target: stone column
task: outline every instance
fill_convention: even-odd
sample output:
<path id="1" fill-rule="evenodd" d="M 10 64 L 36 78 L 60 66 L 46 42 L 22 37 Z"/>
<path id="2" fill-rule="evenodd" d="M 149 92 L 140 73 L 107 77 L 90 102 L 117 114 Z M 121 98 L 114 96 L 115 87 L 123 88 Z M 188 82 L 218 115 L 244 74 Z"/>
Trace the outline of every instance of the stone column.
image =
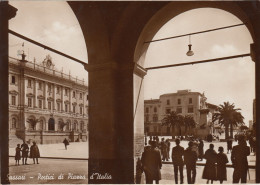
<path id="1" fill-rule="evenodd" d="M 56 86 L 57 85 L 53 84 L 53 107 L 52 105 L 53 110 L 56 110 L 56 95 L 57 89 L 56 91 Z"/>
<path id="2" fill-rule="evenodd" d="M 117 62 L 109 61 L 108 62 L 94 65 L 89 65 L 85 67 L 88 71 L 89 77 L 89 164 L 89 183 L 134 183 L 134 170 L 135 166 L 134 161 L 134 122 L 133 118 L 134 112 L 133 105 L 134 107 L 133 88 L 134 83 L 133 80 L 133 75 L 134 63 L 120 66 Z M 95 175 L 97 173 L 103 175 L 107 175 L 108 179 L 97 179 Z"/>
<path id="3" fill-rule="evenodd" d="M 251 55 L 252 59 L 255 63 L 255 72 L 256 94 L 256 108 L 255 112 L 256 120 L 256 141 L 259 143 L 260 139 L 260 80 L 259 82 L 260 76 L 260 30 L 258 32 L 258 40 L 259 42 L 257 42 L 253 44 L 251 44 Z M 260 149 L 259 144 L 258 145 L 256 148 L 256 183 L 260 183 L 260 176 L 258 175 L 260 172 Z"/>
<path id="4" fill-rule="evenodd" d="M 61 94 L 61 102 L 62 100 L 61 105 L 61 110 L 63 113 L 64 109 L 64 90 L 66 90 L 62 87 L 60 87 L 61 89 L 60 88 Z"/>
<path id="5" fill-rule="evenodd" d="M 8 4 L 8 1 L 2 1 L 0 4 L 0 54 L 1 52 L 0 59 L 0 93 L 1 100 L 0 107 L 0 131 L 1 129 L 0 138 L 0 144 L 1 150 L 0 149 L 1 164 L 1 182 L 2 184 L 6 184 L 10 183 L 7 176 L 9 173 L 9 151 L 8 144 L 9 140 L 8 117 L 8 71 L 9 73 L 8 64 L 8 43 L 9 45 L 8 36 L 8 23 L 9 19 L 15 17 L 17 9 Z"/>
<path id="6" fill-rule="evenodd" d="M 47 82 L 43 82 L 44 94 L 43 108 L 46 109 L 47 109 L 47 99 L 48 95 L 47 90 L 48 86 L 47 88 Z"/>
<path id="7" fill-rule="evenodd" d="M 36 79 L 35 78 L 33 87 L 34 91 L 34 102 L 33 107 L 37 108 L 38 106 L 37 95 L 38 97 L 38 80 Z"/>

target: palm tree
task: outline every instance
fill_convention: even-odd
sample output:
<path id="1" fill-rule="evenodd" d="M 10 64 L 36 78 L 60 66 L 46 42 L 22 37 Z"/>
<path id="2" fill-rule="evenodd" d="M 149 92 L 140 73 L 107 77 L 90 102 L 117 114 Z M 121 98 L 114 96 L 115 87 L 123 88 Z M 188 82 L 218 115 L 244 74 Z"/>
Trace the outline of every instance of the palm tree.
<path id="1" fill-rule="evenodd" d="M 184 120 L 183 116 L 178 114 L 177 112 L 173 111 L 169 113 L 163 118 L 162 123 L 162 125 L 164 125 L 172 127 L 172 134 L 174 134 L 174 128 L 177 128 L 179 131 L 180 136 L 182 135 L 181 130 L 181 126 L 185 125 L 184 124 Z"/>
<path id="2" fill-rule="evenodd" d="M 190 131 L 191 129 L 196 127 L 196 123 L 193 117 L 189 115 L 185 115 L 184 118 L 185 133 L 187 136 L 187 131 Z"/>
<path id="3" fill-rule="evenodd" d="M 36 126 L 36 125 L 39 121 L 39 119 L 33 118 L 28 118 L 27 121 L 32 127 L 34 131 Z"/>
<path id="4" fill-rule="evenodd" d="M 240 112 L 237 112 L 242 109 L 235 109 L 235 105 L 228 102 L 224 102 L 223 105 L 219 105 L 218 109 L 218 112 L 213 114 L 212 122 L 217 121 L 220 125 L 225 127 L 225 138 L 228 139 L 229 137 L 229 126 L 230 128 L 230 135 L 232 139 L 233 137 L 233 129 L 234 125 L 236 128 L 239 124 L 240 125 L 244 124 L 243 120 L 244 118 Z"/>

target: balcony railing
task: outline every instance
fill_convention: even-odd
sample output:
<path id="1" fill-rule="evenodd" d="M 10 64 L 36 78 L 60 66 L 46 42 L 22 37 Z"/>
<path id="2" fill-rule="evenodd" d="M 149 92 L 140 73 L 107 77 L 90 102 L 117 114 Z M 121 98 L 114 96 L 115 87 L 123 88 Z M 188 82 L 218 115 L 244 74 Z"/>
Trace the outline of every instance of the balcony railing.
<path id="1" fill-rule="evenodd" d="M 81 85 L 86 85 L 84 80 L 85 79 L 81 80 L 76 77 L 76 78 L 62 72 L 51 69 L 49 69 L 43 66 L 36 63 L 35 63 L 28 61 L 25 66 L 28 68 L 32 69 L 36 71 L 38 71 L 61 78 L 72 81 Z M 9 63 L 16 65 L 19 65 L 20 63 L 21 62 L 17 59 L 12 57 L 9 57 Z"/>

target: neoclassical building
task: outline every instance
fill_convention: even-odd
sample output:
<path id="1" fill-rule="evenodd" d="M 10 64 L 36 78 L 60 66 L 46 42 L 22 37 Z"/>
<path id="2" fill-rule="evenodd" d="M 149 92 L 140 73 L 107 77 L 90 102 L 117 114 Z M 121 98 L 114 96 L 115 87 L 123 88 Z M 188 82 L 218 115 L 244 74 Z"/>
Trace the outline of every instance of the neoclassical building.
<path id="1" fill-rule="evenodd" d="M 192 116 L 196 124 L 196 128 L 194 128 L 194 134 L 198 134 L 199 136 L 204 137 L 208 134 L 213 132 L 214 128 L 210 128 L 215 124 L 212 124 L 212 115 L 217 110 L 217 106 L 206 102 L 206 98 L 204 93 L 197 92 L 193 92 L 189 90 L 179 90 L 175 93 L 162 94 L 159 99 L 144 100 L 144 117 L 145 131 L 147 135 L 163 135 L 161 136 L 169 135 L 167 136 L 174 135 L 178 135 L 178 130 L 175 129 L 174 134 L 172 130 L 169 126 L 162 126 L 162 121 L 165 116 L 172 111 L 174 111 L 183 116 L 188 115 Z M 186 132 L 185 131 L 183 126 L 182 133 Z"/>
<path id="2" fill-rule="evenodd" d="M 9 134 L 10 132 L 9 140 L 24 139 L 27 141 L 35 141 L 38 143 L 55 143 L 62 142 L 65 137 L 70 139 L 72 141 L 87 141 L 88 115 L 88 88 L 85 82 L 62 72 L 56 71 L 51 57 L 48 55 L 40 65 L 35 62 L 26 61 L 25 59 L 21 60 L 9 57 Z"/>

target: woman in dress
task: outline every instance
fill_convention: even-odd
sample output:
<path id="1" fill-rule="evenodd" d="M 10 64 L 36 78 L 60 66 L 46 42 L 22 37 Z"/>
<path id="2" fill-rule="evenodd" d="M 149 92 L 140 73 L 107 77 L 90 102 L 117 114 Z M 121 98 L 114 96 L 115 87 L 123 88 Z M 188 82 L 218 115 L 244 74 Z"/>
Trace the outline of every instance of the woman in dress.
<path id="1" fill-rule="evenodd" d="M 20 144 L 17 144 L 16 150 L 15 157 L 16 164 L 14 165 L 19 165 L 19 162 L 21 158 L 21 149 Z"/>
<path id="2" fill-rule="evenodd" d="M 33 158 L 34 165 L 35 163 L 35 158 L 38 165 L 39 164 L 38 159 L 40 156 L 40 154 L 38 146 L 37 147 L 36 142 L 33 142 L 33 144 L 30 149 L 30 158 Z"/>
<path id="3" fill-rule="evenodd" d="M 220 182 L 221 185 L 225 179 L 226 181 L 227 179 L 227 175 L 226 164 L 228 163 L 228 159 L 226 154 L 222 153 L 224 152 L 224 148 L 223 147 L 219 147 L 218 151 L 220 152 L 217 155 L 217 178 Z"/>
<path id="4" fill-rule="evenodd" d="M 204 157 L 206 160 L 206 164 L 204 169 L 202 178 L 205 179 L 207 179 L 207 185 L 209 182 L 209 180 L 211 180 L 211 184 L 213 184 L 213 181 L 216 180 L 217 180 L 216 172 L 216 168 L 215 164 L 217 161 L 217 154 L 215 150 L 214 149 L 214 145 L 212 144 L 210 144 L 209 148 L 205 153 Z"/>

